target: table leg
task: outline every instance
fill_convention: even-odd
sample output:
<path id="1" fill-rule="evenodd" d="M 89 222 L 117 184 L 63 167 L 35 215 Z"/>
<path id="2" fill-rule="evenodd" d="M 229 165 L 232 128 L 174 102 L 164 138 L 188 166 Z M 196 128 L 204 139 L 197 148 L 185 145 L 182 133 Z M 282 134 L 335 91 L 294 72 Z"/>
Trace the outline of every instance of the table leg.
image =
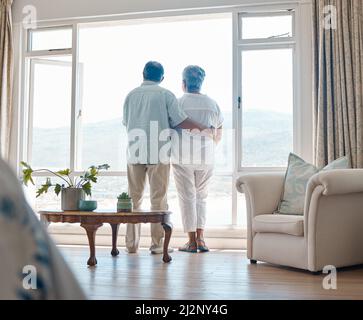
<path id="1" fill-rule="evenodd" d="M 90 266 L 94 266 L 97 264 L 97 260 L 95 254 L 95 244 L 96 230 L 104 224 L 81 224 L 81 228 L 82 226 L 86 231 L 88 237 L 89 243 L 90 253 L 90 257 L 88 260 L 87 264 Z"/>
<path id="2" fill-rule="evenodd" d="M 117 240 L 119 228 L 120 224 L 110 224 L 112 229 L 112 249 L 111 254 L 114 258 L 115 257 L 119 255 L 119 250 L 117 248 Z"/>
<path id="3" fill-rule="evenodd" d="M 163 252 L 163 261 L 166 263 L 168 263 L 172 261 L 172 257 L 170 256 L 168 252 L 170 240 L 171 238 L 173 226 L 171 222 L 164 222 L 166 223 L 162 223 L 165 233 L 164 245 Z"/>

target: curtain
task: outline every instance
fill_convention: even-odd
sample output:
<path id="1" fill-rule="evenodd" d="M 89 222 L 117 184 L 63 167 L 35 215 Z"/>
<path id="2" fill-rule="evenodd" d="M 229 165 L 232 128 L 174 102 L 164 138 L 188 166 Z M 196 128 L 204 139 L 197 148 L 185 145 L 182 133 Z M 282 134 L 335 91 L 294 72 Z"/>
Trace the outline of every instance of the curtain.
<path id="1" fill-rule="evenodd" d="M 13 0 L 0 0 L 0 155 L 7 159 L 9 155 L 10 143 L 10 135 L 12 115 L 13 73 L 13 50 L 12 27 L 11 7 Z"/>
<path id="2" fill-rule="evenodd" d="M 315 74 L 314 80 L 315 148 L 315 164 L 321 167 L 342 156 L 348 155 L 354 168 L 363 168 L 363 104 L 362 99 L 363 59 L 363 0 L 314 0 L 313 5 L 314 52 Z M 333 20 L 329 20 L 330 14 Z"/>

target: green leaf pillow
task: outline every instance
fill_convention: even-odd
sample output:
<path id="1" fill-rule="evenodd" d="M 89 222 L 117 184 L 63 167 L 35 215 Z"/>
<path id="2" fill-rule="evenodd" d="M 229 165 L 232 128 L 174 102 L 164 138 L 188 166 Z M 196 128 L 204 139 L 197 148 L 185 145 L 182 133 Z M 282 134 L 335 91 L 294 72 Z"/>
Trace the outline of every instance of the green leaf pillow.
<path id="1" fill-rule="evenodd" d="M 278 208 L 278 214 L 293 215 L 304 215 L 304 206 L 307 184 L 311 177 L 321 171 L 324 171 L 340 169 L 349 169 L 351 168 L 348 157 L 344 157 L 334 161 L 321 170 L 313 165 L 308 163 L 296 155 L 291 153 L 289 159 L 288 168 L 285 177 L 284 190 L 283 195 Z"/>

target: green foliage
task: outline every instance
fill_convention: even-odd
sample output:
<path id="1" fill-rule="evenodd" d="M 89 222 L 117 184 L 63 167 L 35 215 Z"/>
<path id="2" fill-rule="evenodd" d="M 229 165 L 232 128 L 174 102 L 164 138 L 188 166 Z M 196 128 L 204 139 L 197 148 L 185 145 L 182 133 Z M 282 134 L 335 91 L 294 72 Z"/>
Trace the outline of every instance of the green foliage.
<path id="1" fill-rule="evenodd" d="M 85 194 L 90 196 L 91 194 L 91 188 L 92 186 L 90 182 L 86 182 L 86 183 L 82 185 L 82 189 L 84 190 Z"/>
<path id="2" fill-rule="evenodd" d="M 21 166 L 22 165 L 24 169 L 22 170 L 23 174 L 23 182 L 27 187 L 28 185 L 28 183 L 31 182 L 34 186 L 35 184 L 32 178 L 33 169 L 26 163 L 25 162 L 21 162 Z"/>
<path id="3" fill-rule="evenodd" d="M 37 198 L 44 193 L 47 193 L 50 187 L 52 187 L 52 184 L 50 178 L 47 178 L 46 183 L 41 186 L 42 187 L 38 189 L 36 195 Z"/>
<path id="4" fill-rule="evenodd" d="M 118 199 L 121 200 L 131 200 L 131 199 L 128 193 L 124 192 L 122 194 L 118 196 Z"/>
<path id="5" fill-rule="evenodd" d="M 55 187 L 54 192 L 55 190 L 56 195 L 58 196 L 62 189 L 62 186 L 60 184 L 56 184 Z"/>
<path id="6" fill-rule="evenodd" d="M 89 167 L 87 171 L 85 171 L 83 175 L 80 178 L 80 180 L 75 187 L 82 188 L 86 194 L 87 195 L 91 196 L 91 193 L 92 183 L 97 183 L 97 176 L 99 175 L 99 171 L 103 170 L 107 170 L 111 167 L 107 164 L 103 164 L 103 165 Z"/>
<path id="7" fill-rule="evenodd" d="M 54 176 L 58 177 L 66 183 L 62 185 L 58 183 L 56 184 L 52 184 L 51 179 L 47 177 L 46 183 L 39 188 L 36 193 L 37 197 L 48 192 L 51 187 L 54 187 L 54 192 L 56 193 L 57 197 L 63 188 L 69 188 L 73 187 L 78 188 L 82 188 L 87 196 L 91 196 L 92 183 L 97 183 L 97 177 L 101 170 L 107 170 L 111 167 L 107 164 L 96 166 L 92 166 L 88 168 L 80 178 L 79 182 L 74 184 L 71 178 L 72 171 L 69 169 L 60 170 L 56 172 L 46 169 L 33 170 L 29 164 L 23 161 L 20 163 L 23 168 L 22 172 L 23 174 L 22 181 L 27 187 L 30 181 L 34 186 L 35 184 L 32 176 L 34 172 L 47 172 Z"/>
<path id="8" fill-rule="evenodd" d="M 67 169 L 63 170 L 57 171 L 57 175 L 58 174 L 62 176 L 69 176 L 71 172 L 70 169 Z"/>

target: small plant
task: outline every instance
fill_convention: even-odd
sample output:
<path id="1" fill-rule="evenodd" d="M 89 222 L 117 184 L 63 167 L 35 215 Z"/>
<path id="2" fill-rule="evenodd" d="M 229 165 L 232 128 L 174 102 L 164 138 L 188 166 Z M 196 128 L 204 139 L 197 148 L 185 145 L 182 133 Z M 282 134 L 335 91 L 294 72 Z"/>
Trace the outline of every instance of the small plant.
<path id="1" fill-rule="evenodd" d="M 36 196 L 37 198 L 43 194 L 48 192 L 51 187 L 53 187 L 57 197 L 63 188 L 76 188 L 83 189 L 86 195 L 91 195 L 92 183 L 97 183 L 97 178 L 99 171 L 103 170 L 107 170 L 111 167 L 107 164 L 96 166 L 92 166 L 87 169 L 80 178 L 76 178 L 74 182 L 71 178 L 72 172 L 70 169 L 67 169 L 58 171 L 54 171 L 47 169 L 41 169 L 33 170 L 30 165 L 25 162 L 21 162 L 23 169 L 23 176 L 22 181 L 27 187 L 29 182 L 35 185 L 33 178 L 33 173 L 38 172 L 47 172 L 61 179 L 63 182 L 62 184 L 58 183 L 54 184 L 52 183 L 51 178 L 47 178 L 45 183 L 37 190 Z"/>
<path id="2" fill-rule="evenodd" d="M 117 197 L 118 198 L 117 207 L 117 212 L 132 212 L 133 204 L 132 205 L 132 200 L 128 193 L 124 192 L 122 194 Z"/>
<path id="3" fill-rule="evenodd" d="M 118 200 L 131 200 L 131 198 L 128 193 L 124 192 L 116 198 L 118 198 Z"/>

